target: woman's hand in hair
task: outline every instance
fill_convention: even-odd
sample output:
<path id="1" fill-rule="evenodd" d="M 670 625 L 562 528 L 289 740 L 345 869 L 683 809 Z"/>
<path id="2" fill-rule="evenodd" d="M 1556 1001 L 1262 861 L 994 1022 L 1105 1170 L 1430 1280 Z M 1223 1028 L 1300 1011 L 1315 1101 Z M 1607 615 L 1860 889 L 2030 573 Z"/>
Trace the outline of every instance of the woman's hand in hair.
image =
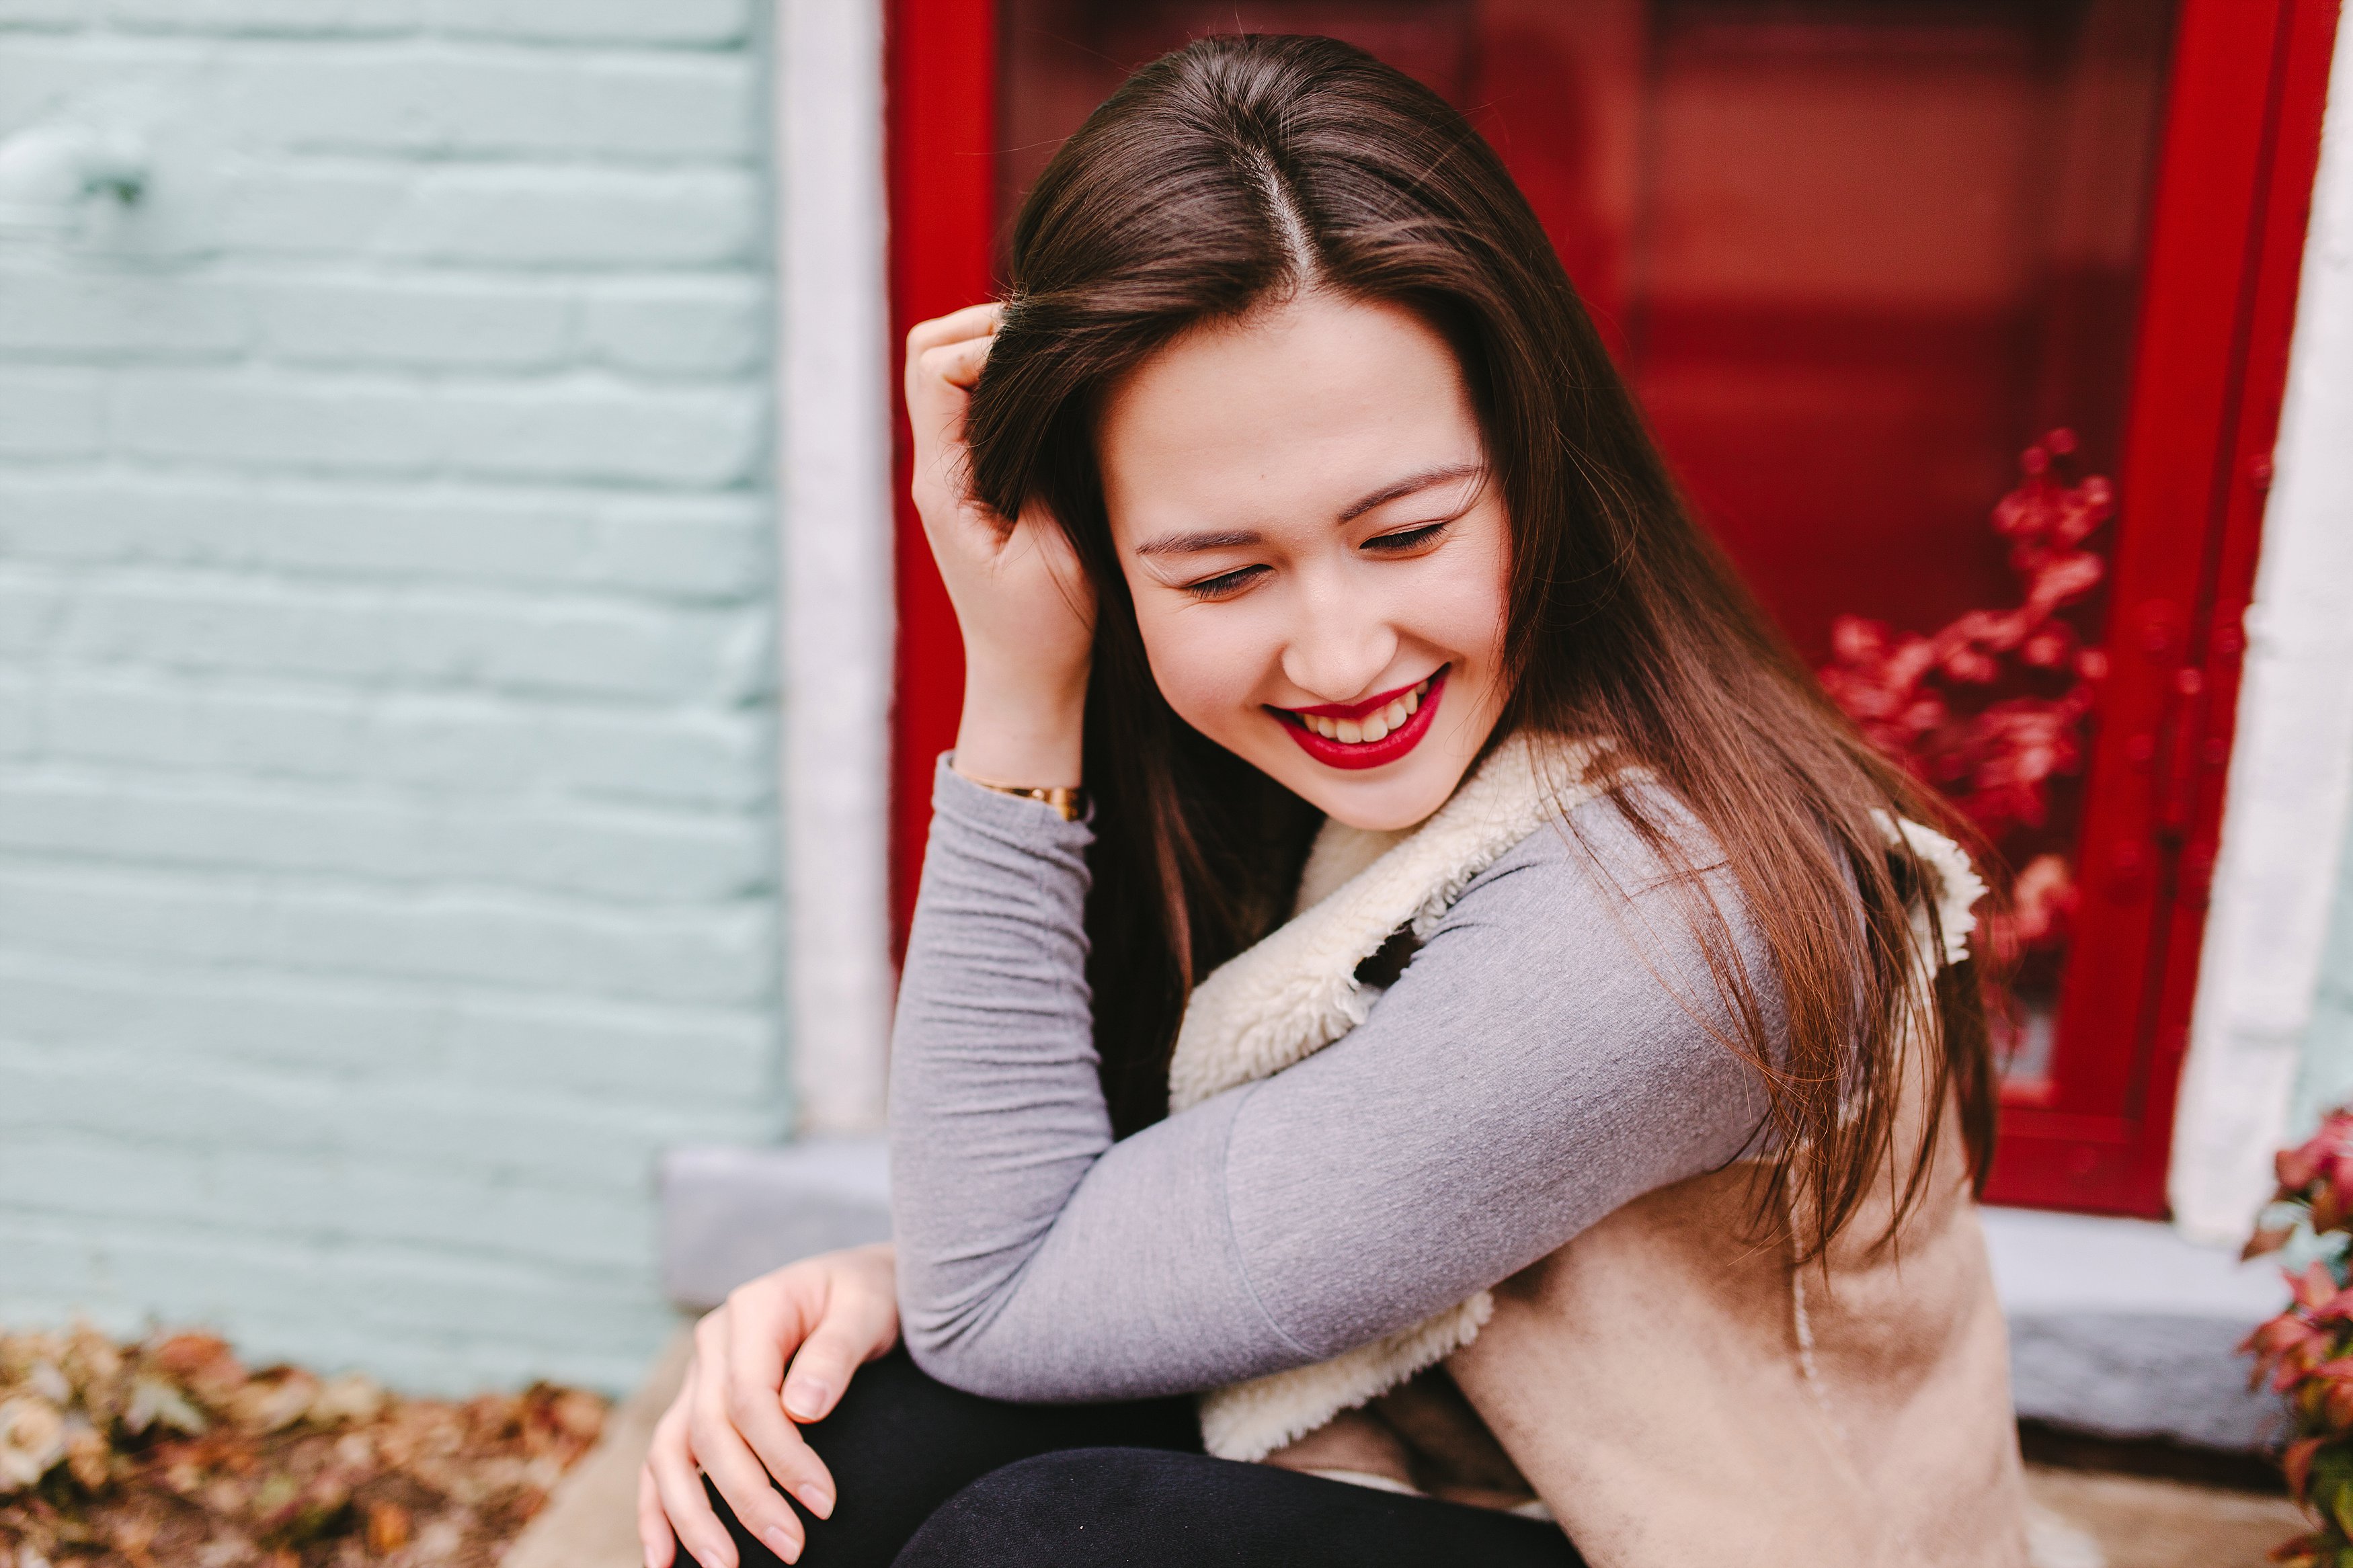
<path id="1" fill-rule="evenodd" d="M 913 496 L 963 632 L 966 670 L 963 719 L 957 739 L 956 767 L 973 777 L 1034 786 L 1079 785 L 1082 719 L 1092 647 L 1094 603 L 1092 586 L 1061 531 L 1050 517 L 1029 510 L 1009 522 L 969 492 L 964 425 L 970 395 L 987 360 L 1002 307 L 991 302 L 916 325 L 908 335 L 904 389 L 913 435 Z"/>
<path id="2" fill-rule="evenodd" d="M 671 1568 L 674 1540 L 706 1568 L 737 1568 L 738 1551 L 707 1500 L 702 1479 L 706 1475 L 744 1526 L 786 1563 L 797 1560 L 806 1539 L 803 1525 L 769 1478 L 820 1519 L 829 1517 L 836 1500 L 831 1475 L 797 1429 L 833 1410 L 857 1367 L 890 1351 L 898 1338 L 894 1254 L 888 1243 L 806 1258 L 741 1286 L 696 1325 L 694 1355 L 678 1395 L 657 1424 L 638 1486 L 638 1529 L 648 1568 Z"/>

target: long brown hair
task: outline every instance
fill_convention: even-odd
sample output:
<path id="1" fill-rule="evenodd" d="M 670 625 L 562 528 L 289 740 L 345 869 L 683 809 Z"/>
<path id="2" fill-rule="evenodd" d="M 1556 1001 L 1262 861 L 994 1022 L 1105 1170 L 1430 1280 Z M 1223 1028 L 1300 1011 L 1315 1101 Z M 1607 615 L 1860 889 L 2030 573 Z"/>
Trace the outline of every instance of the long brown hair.
<path id="1" fill-rule="evenodd" d="M 1040 502 L 1070 536 L 1099 596 L 1083 765 L 1097 805 L 1090 964 L 1104 1082 L 1123 1132 L 1164 1112 L 1167 1058 L 1191 984 L 1282 918 L 1317 816 L 1296 797 L 1178 721 L 1152 680 L 1105 513 L 1092 440 L 1104 394 L 1177 333 L 1317 289 L 1413 308 L 1446 334 L 1461 357 L 1512 527 L 1504 713 L 1495 731 L 1610 736 L 1712 833 L 1757 928 L 1787 1017 L 1783 1040 L 1679 834 L 1629 791 L 1619 801 L 1646 843 L 1681 873 L 1684 910 L 1719 994 L 1726 1043 L 1757 1064 L 1768 1087 L 1777 1194 L 1807 1199 L 1820 1246 L 1888 1172 L 1902 1081 L 1924 1082 L 1931 1098 L 1895 1210 L 1908 1208 L 1933 1157 L 1950 1084 L 1968 1155 L 1982 1179 L 1994 1106 L 1982 1007 L 1973 967 L 1947 973 L 1926 999 L 1915 984 L 1911 908 L 1928 882 L 1924 867 L 1882 831 L 1887 813 L 1952 827 L 1948 814 L 1867 744 L 1830 702 L 1681 500 L 1636 407 L 1538 223 L 1492 148 L 1440 98 L 1356 48 L 1322 37 L 1228 36 L 1201 39 L 1140 69 L 1060 148 L 1022 205 L 1012 241 L 1013 288 L 968 416 L 973 485 L 1006 518 Z"/>

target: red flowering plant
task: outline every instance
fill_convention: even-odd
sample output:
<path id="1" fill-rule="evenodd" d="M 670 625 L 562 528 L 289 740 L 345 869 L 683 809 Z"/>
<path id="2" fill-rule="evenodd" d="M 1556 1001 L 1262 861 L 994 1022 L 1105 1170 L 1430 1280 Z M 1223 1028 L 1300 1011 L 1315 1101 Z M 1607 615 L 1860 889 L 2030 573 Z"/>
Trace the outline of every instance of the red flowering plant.
<path id="1" fill-rule="evenodd" d="M 2084 752 L 2083 733 L 2107 664 L 2103 650 L 2087 647 L 2064 614 L 2091 596 L 2105 576 L 2105 562 L 2087 542 L 2114 512 L 2114 489 L 2104 476 L 2071 479 L 2066 471 L 2077 445 L 2073 432 L 2058 428 L 2022 453 L 2021 483 L 1995 504 L 1991 527 L 2010 542 L 2008 561 L 2021 581 L 2021 602 L 2007 609 L 1971 609 L 1932 634 L 1897 634 L 1883 623 L 1842 616 L 1831 625 L 1832 662 L 1820 672 L 1825 688 L 1874 743 L 1946 795 L 1992 843 L 2032 837 L 2050 822 L 2053 780 L 2080 771 Z M 2007 907 L 1989 913 L 1986 929 L 1989 955 L 2005 967 L 2028 949 L 2061 946 L 2076 897 L 2071 869 L 2063 854 L 2033 854 L 2014 879 Z"/>
<path id="2" fill-rule="evenodd" d="M 2239 1348 L 2255 1358 L 2254 1385 L 2265 1382 L 2286 1397 L 2295 1429 L 2282 1461 L 2291 1493 L 2319 1528 L 2278 1548 L 2272 1555 L 2293 1568 L 2353 1568 L 2353 1289 L 2348 1289 L 2348 1240 L 2353 1237 L 2353 1108 L 2331 1111 L 2307 1142 L 2277 1155 L 2278 1189 L 2244 1252 L 2249 1258 L 2291 1248 L 2291 1256 L 2308 1258 L 2301 1270 L 2285 1270 L 2293 1299 L 2285 1310 L 2258 1327 Z"/>

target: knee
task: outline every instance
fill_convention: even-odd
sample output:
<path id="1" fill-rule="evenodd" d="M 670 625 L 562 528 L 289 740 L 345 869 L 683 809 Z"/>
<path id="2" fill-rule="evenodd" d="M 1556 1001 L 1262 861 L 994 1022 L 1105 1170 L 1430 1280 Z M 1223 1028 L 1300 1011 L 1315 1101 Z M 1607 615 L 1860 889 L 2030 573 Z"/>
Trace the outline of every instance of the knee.
<path id="1" fill-rule="evenodd" d="M 997 1563 L 1074 1568 L 1134 1562 L 1138 1530 L 1148 1516 L 1166 1524 L 1187 1514 L 1167 1510 L 1184 1457 L 1146 1449 L 1092 1448 L 1052 1452 L 1007 1465 L 965 1486 L 929 1518 L 896 1561 L 896 1568 L 982 1568 Z"/>

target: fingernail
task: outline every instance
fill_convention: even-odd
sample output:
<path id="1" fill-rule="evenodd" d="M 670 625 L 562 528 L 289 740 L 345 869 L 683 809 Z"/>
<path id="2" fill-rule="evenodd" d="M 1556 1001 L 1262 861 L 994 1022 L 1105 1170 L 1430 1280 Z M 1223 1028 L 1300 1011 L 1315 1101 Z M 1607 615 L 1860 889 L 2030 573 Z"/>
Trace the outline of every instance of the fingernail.
<path id="1" fill-rule="evenodd" d="M 811 1485 L 803 1488 L 796 1493 L 801 1502 L 820 1519 L 828 1519 L 834 1503 L 833 1496 L 822 1487 Z"/>
<path id="2" fill-rule="evenodd" d="M 785 1405 L 788 1414 L 800 1420 L 814 1420 L 824 1408 L 828 1390 L 822 1384 L 800 1384 L 788 1390 L 785 1396 Z"/>
<path id="3" fill-rule="evenodd" d="M 798 1545 L 783 1527 L 772 1525 L 763 1531 L 762 1539 L 776 1554 L 788 1563 L 793 1562 L 797 1554 Z"/>

